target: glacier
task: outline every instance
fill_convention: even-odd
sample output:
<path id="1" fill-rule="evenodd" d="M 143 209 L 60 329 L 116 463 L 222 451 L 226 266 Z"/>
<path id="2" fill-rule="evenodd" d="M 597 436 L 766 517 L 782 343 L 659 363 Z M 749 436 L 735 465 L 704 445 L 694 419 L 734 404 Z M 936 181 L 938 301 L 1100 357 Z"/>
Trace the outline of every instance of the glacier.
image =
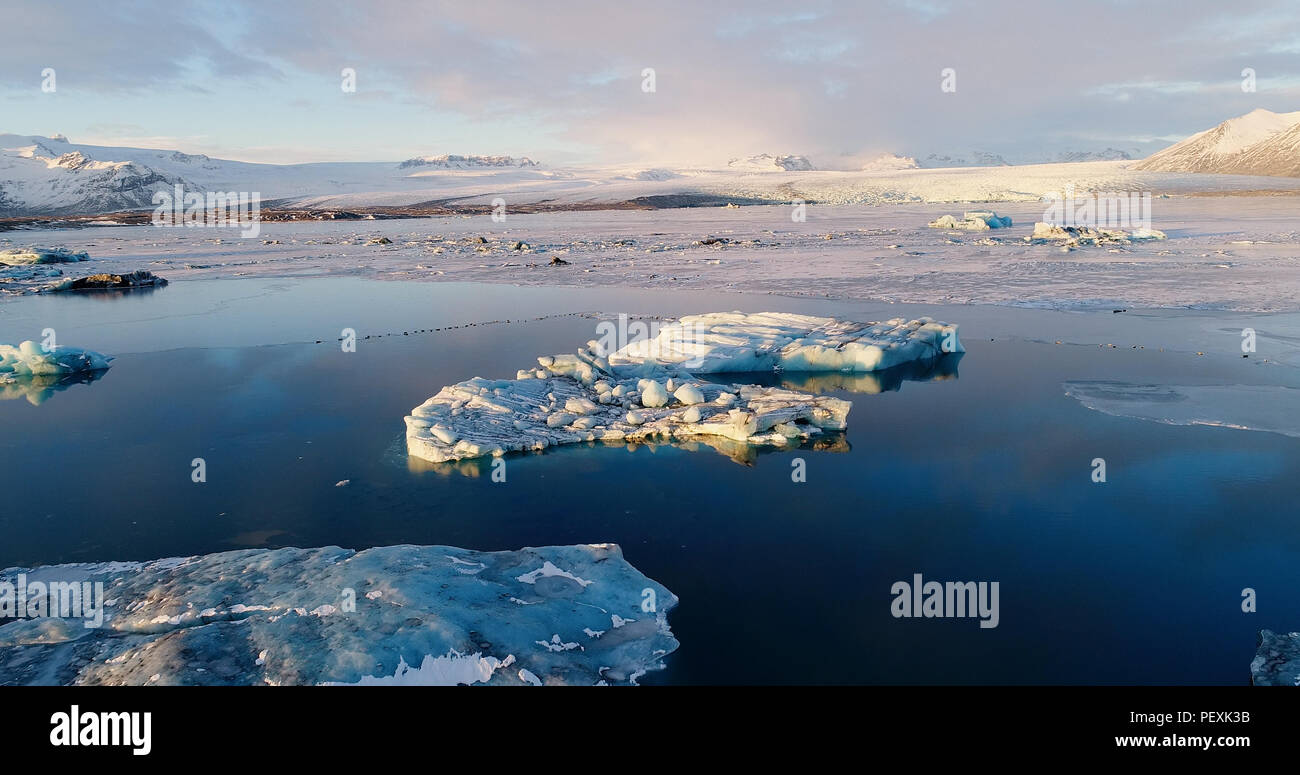
<path id="1" fill-rule="evenodd" d="M 584 442 L 702 442 L 729 453 L 734 444 L 789 447 L 826 433 L 846 430 L 851 401 L 772 386 L 718 383 L 694 375 L 755 372 L 856 374 L 963 351 L 955 326 L 926 319 L 864 323 L 794 314 L 729 312 L 687 316 L 660 329 L 655 336 L 615 348 L 595 339 L 573 354 L 538 357 L 538 367 L 518 371 L 515 379 L 472 379 L 444 388 L 405 417 L 407 448 L 410 456 L 434 463 L 546 449 L 551 446 Z"/>
<path id="2" fill-rule="evenodd" d="M 678 603 L 675 595 L 628 564 L 616 544 L 592 544 L 484 552 L 444 546 L 396 545 L 356 551 L 337 547 L 242 550 L 154 561 L 59 565 L 0 571 L 0 589 L 12 594 L 18 583 L 102 583 L 103 622 L 88 628 L 82 618 L 13 618 L 0 626 L 0 685 L 270 685 L 635 684 L 641 675 L 664 667 L 663 658 L 679 646 L 667 623 L 667 613 Z M 5 592 L 0 590 L 0 611 L 5 611 Z"/>

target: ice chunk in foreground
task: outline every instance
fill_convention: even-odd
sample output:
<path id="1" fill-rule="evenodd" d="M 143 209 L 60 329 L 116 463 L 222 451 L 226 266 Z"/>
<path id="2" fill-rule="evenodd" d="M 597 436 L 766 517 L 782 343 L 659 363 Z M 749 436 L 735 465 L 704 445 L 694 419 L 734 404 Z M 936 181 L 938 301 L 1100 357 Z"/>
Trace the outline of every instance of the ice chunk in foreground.
<path id="1" fill-rule="evenodd" d="M 1278 633 L 1265 629 L 1259 632 L 1257 638 L 1257 653 L 1251 663 L 1251 683 L 1255 686 L 1300 686 L 1300 632 Z"/>
<path id="2" fill-rule="evenodd" d="M 47 352 L 35 342 L 28 340 L 16 346 L 0 344 L 0 384 L 20 377 L 39 376 L 57 376 L 106 370 L 112 358 L 93 351 L 63 346 L 56 347 Z"/>
<path id="3" fill-rule="evenodd" d="M 519 371 L 515 380 L 472 379 L 444 388 L 406 417 L 408 454 L 435 463 L 523 451 L 539 451 L 554 445 L 584 442 L 661 442 L 721 439 L 752 445 L 789 447 L 829 431 L 844 431 L 851 402 L 772 386 L 710 383 L 693 374 L 764 371 L 857 373 L 883 369 L 902 363 L 962 351 L 956 327 L 926 319 L 871 324 L 781 313 L 735 313 L 689 316 L 665 327 L 655 338 L 630 344 L 605 357 L 596 342 L 572 355 L 542 356 L 538 368 Z"/>
<path id="4" fill-rule="evenodd" d="M 39 264 L 82 262 L 90 260 L 88 254 L 83 252 L 76 252 L 63 248 L 44 248 L 30 247 L 28 248 L 12 248 L 0 251 L 0 265 L 19 266 Z"/>
<path id="5" fill-rule="evenodd" d="M 663 668 L 662 658 L 678 647 L 666 619 L 678 598 L 631 566 L 614 543 L 482 552 L 442 546 L 388 546 L 357 552 L 336 547 L 244 550 L 144 563 L 78 564 L 0 571 L 0 580 L 14 585 L 22 573 L 29 590 L 34 582 L 103 582 L 106 604 L 101 627 L 85 628 L 83 618 L 18 618 L 0 626 L 0 685 L 31 684 L 533 684 L 633 683 L 645 672 Z"/>

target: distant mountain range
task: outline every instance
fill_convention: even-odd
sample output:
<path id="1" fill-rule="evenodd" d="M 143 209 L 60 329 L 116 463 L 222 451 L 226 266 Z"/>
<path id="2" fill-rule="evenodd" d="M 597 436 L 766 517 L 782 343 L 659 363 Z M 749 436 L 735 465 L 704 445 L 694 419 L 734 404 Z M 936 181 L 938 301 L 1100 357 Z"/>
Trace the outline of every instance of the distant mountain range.
<path id="1" fill-rule="evenodd" d="M 1280 113 L 1259 109 L 1242 116 L 1227 120 L 1215 127 L 1196 134 L 1139 162 L 1133 169 L 1168 172 L 1188 172 L 1288 177 L 1300 177 L 1300 112 Z"/>
<path id="2" fill-rule="evenodd" d="M 398 166 L 399 169 L 404 169 L 421 167 L 439 169 L 453 169 L 457 170 L 528 167 L 535 167 L 539 164 L 526 157 L 516 158 L 508 156 L 445 155 L 418 157 L 401 162 Z"/>
<path id="3" fill-rule="evenodd" d="M 0 218 L 88 215 L 152 209 L 154 194 L 183 186 L 187 192 L 256 192 L 265 207 L 283 209 L 407 207 L 431 209 L 472 206 L 506 196 L 512 206 L 543 203 L 548 207 L 593 206 L 616 202 L 652 206 L 679 206 L 689 202 L 787 200 L 797 198 L 829 202 L 886 201 L 996 201 L 1029 197 L 1049 180 L 1084 172 L 1070 165 L 1078 161 L 1104 166 L 1085 173 L 1117 184 L 1126 179 L 1136 185 L 1142 171 L 1300 178 L 1300 112 L 1281 114 L 1257 110 L 1190 137 L 1139 162 L 1129 163 L 1129 152 L 1112 148 L 1058 154 L 1056 163 L 1012 166 L 1001 155 L 979 151 L 911 157 L 886 153 L 857 163 L 844 156 L 829 170 L 819 170 L 806 155 L 765 153 L 732 159 L 723 167 L 548 167 L 525 157 L 443 154 L 389 162 L 330 162 L 282 165 L 240 162 L 169 150 L 75 144 L 61 134 L 52 137 L 0 134 Z M 1178 187 L 1241 188 L 1240 183 L 1181 181 Z M 982 173 L 945 175 L 943 168 L 986 168 Z M 1253 188 L 1285 188 L 1288 184 L 1259 182 Z"/>

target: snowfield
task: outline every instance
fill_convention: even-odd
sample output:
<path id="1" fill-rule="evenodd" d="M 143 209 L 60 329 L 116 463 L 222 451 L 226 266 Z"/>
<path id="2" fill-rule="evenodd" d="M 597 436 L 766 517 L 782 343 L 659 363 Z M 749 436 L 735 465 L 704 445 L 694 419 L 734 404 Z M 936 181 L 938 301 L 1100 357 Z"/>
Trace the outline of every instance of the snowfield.
<path id="1" fill-rule="evenodd" d="M 987 232 L 935 229 L 926 225 L 953 210 L 947 205 L 807 206 L 807 222 L 793 222 L 791 206 L 711 207 L 665 210 L 509 214 L 502 224 L 486 215 L 368 221 L 263 222 L 261 239 L 242 239 L 236 229 L 130 226 L 0 232 L 0 248 L 58 245 L 89 254 L 90 262 L 0 268 L 0 292 L 27 293 L 60 283 L 74 267 L 79 274 L 150 271 L 170 281 L 202 278 L 348 276 L 410 281 L 462 281 L 543 286 L 639 287 L 665 291 L 691 289 L 930 304 L 992 304 L 1070 309 L 1135 307 L 1277 312 L 1300 310 L 1300 226 L 1295 219 L 1298 199 L 1288 196 L 1196 197 L 1153 199 L 1153 226 L 1168 238 L 1097 246 L 1026 242 L 1045 212 L 1043 203 L 1003 203 L 996 211 L 1016 225 Z"/>

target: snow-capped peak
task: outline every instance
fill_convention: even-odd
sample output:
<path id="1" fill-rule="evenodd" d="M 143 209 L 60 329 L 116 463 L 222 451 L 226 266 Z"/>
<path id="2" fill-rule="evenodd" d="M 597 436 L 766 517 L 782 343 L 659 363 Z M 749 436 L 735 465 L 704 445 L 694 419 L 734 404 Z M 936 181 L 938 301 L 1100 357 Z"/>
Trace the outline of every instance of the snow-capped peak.
<path id="1" fill-rule="evenodd" d="M 765 153 L 743 158 L 734 158 L 728 161 L 728 168 L 749 171 L 811 171 L 816 169 L 808 158 L 800 155 L 776 155 Z"/>
<path id="2" fill-rule="evenodd" d="M 1295 158 L 1295 133 L 1300 125 L 1300 112 L 1278 113 L 1263 109 L 1257 109 L 1242 116 L 1227 120 L 1212 128 L 1193 135 L 1147 158 L 1133 168 L 1141 170 L 1284 176 L 1294 176 L 1300 168 L 1300 161 Z"/>

